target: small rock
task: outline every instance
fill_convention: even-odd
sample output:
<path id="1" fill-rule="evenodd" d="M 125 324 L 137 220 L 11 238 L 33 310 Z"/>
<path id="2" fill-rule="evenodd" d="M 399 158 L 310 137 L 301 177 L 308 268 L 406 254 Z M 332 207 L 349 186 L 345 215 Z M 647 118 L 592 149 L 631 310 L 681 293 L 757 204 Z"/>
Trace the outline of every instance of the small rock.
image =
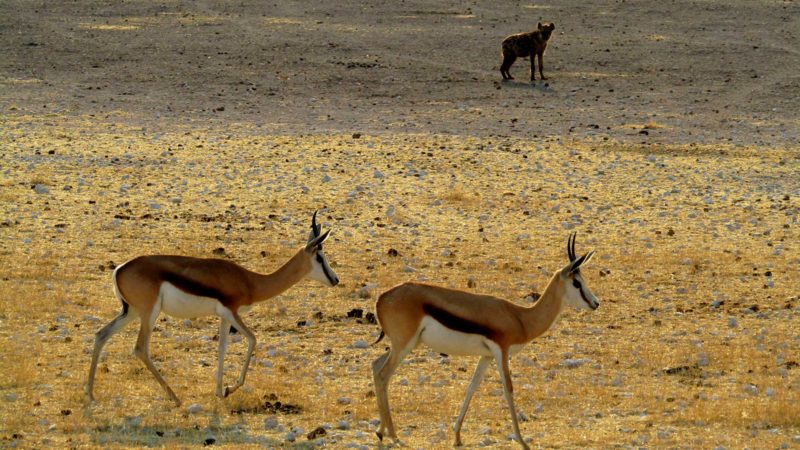
<path id="1" fill-rule="evenodd" d="M 337 429 L 342 430 L 348 430 L 350 429 L 350 425 L 348 421 L 346 420 L 341 420 L 337 422 L 336 427 Z"/>
<path id="2" fill-rule="evenodd" d="M 562 365 L 566 366 L 568 368 L 576 368 L 581 366 L 592 361 L 588 358 L 576 358 L 574 359 L 566 359 L 562 361 Z"/>
<path id="3" fill-rule="evenodd" d="M 757 387 L 753 384 L 750 384 L 750 383 L 743 386 L 743 390 L 747 393 L 753 395 L 758 395 L 759 391 Z"/>
<path id="4" fill-rule="evenodd" d="M 286 441 L 290 442 L 294 442 L 296 440 L 296 436 L 294 432 L 290 431 L 291 432 L 286 433 L 285 437 L 284 437 Z"/>
<path id="5" fill-rule="evenodd" d="M 447 438 L 447 434 L 444 430 L 440 429 L 430 438 L 430 442 L 435 444 L 438 443 L 445 441 Z"/>
<path id="6" fill-rule="evenodd" d="M 340 397 L 337 399 L 337 403 L 341 405 L 348 405 L 351 403 L 351 399 L 348 397 Z"/>
<path id="7" fill-rule="evenodd" d="M 4 396 L 4 400 L 8 402 L 14 402 L 18 400 L 18 394 L 11 392 L 10 393 L 6 393 Z"/>
<path id="8" fill-rule="evenodd" d="M 738 324 L 738 323 L 735 317 L 729 317 L 728 322 L 728 326 L 731 328 L 736 328 Z"/>
<path id="9" fill-rule="evenodd" d="M 193 414 L 195 414 L 200 413 L 203 409 L 202 405 L 198 404 L 195 403 L 188 406 L 187 409 L 188 413 Z"/>
<path id="10" fill-rule="evenodd" d="M 264 420 L 264 426 L 265 430 L 274 430 L 278 428 L 279 424 L 279 423 L 276 417 L 269 417 Z"/>
<path id="11" fill-rule="evenodd" d="M 369 343 L 363 340 L 356 340 L 351 346 L 351 348 L 362 349 L 364 349 L 369 348 Z"/>
<path id="12" fill-rule="evenodd" d="M 33 187 L 35 193 L 38 194 L 47 194 L 50 192 L 48 188 L 44 185 L 36 183 Z"/>
<path id="13" fill-rule="evenodd" d="M 372 298 L 375 289 L 377 285 L 373 283 L 369 283 L 363 286 L 358 290 L 357 294 L 359 298 L 366 299 Z"/>

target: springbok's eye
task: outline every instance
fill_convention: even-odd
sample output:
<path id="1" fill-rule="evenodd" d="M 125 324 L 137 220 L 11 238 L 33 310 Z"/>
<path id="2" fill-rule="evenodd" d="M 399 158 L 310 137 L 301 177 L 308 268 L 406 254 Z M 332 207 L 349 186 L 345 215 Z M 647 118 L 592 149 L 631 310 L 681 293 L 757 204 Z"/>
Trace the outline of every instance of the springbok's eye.
<path id="1" fill-rule="evenodd" d="M 573 283 L 572 283 L 575 288 L 579 289 L 581 288 L 581 284 L 577 279 L 573 279 Z"/>

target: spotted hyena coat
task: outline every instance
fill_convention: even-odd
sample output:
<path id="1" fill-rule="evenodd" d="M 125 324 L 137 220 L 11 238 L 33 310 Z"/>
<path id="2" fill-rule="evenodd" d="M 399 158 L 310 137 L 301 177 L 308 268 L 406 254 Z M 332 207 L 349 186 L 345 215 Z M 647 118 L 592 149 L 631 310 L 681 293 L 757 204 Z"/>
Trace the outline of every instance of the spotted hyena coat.
<path id="1" fill-rule="evenodd" d="M 547 79 L 543 74 L 543 66 L 542 59 L 550 37 L 554 29 L 554 23 L 538 23 L 537 29 L 531 32 L 514 34 L 505 38 L 502 43 L 502 51 L 503 61 L 500 70 L 504 80 L 508 80 L 513 79 L 509 71 L 510 67 L 518 57 L 526 57 L 530 56 L 531 62 L 531 81 L 535 80 L 535 57 L 538 57 L 539 71 L 542 80 Z"/>

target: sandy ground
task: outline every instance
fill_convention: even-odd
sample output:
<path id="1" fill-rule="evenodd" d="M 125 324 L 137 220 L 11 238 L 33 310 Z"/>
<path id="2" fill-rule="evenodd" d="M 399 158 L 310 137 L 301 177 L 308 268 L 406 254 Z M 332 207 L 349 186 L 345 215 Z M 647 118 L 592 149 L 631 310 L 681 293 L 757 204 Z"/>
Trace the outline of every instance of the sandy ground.
<path id="1" fill-rule="evenodd" d="M 3 1 L 0 45 L 4 112 L 16 114 L 60 113 L 86 115 L 158 129 L 176 122 L 205 126 L 235 122 L 253 124 L 271 132 L 401 132 L 516 137 L 535 140 L 543 136 L 602 138 L 639 143 L 724 143 L 778 146 L 798 141 L 798 94 L 800 90 L 800 5 L 793 1 L 640 1 L 565 1 L 551 2 L 277 2 L 65 2 Z M 528 61 L 519 60 L 512 69 L 516 81 L 501 84 L 499 44 L 504 36 L 534 28 L 538 21 L 553 21 L 557 27 L 544 62 L 548 83 L 528 84 Z"/>
<path id="2" fill-rule="evenodd" d="M 515 393 L 524 436 L 537 448 L 789 448 L 800 445 L 800 296 L 800 241 L 799 54 L 800 6 L 795 1 L 483 2 L 38 2 L 0 1 L 0 347 L 0 447 L 220 446 L 376 448 L 376 412 L 369 365 L 384 349 L 367 345 L 379 335 L 377 326 L 347 313 L 372 311 L 378 293 L 408 278 L 493 294 L 524 304 L 562 264 L 567 234 L 579 231 L 578 250 L 599 252 L 584 276 L 603 304 L 593 313 L 568 311 L 556 327 L 513 359 Z M 112 267 L 140 253 L 172 253 L 224 257 L 265 273 L 278 266 L 303 243 L 313 209 L 335 233 L 325 249 L 343 283 L 333 290 L 306 281 L 246 317 L 259 339 L 246 387 L 224 401 L 213 396 L 217 320 L 160 318 L 153 337 L 153 359 L 185 404 L 175 409 L 130 350 L 137 332 L 134 324 L 110 341 L 100 363 L 95 403 L 87 404 L 83 392 L 95 331 L 119 312 L 108 281 Z M 451 426 L 476 359 L 448 357 L 420 348 L 399 371 L 391 390 L 397 431 L 409 448 L 447 448 L 452 440 Z M 497 374 L 491 373 L 475 398 L 462 434 L 467 447 L 515 448 Z M 546 82 L 527 83 L 528 61 L 516 62 L 513 82 L 501 82 L 499 44 L 505 35 L 530 29 L 539 21 L 554 21 L 557 30 L 545 57 Z M 226 381 L 237 375 L 246 346 L 237 338 L 226 361 Z M 277 401 L 299 408 L 299 414 L 274 409 Z M 327 431 L 315 440 L 305 436 L 320 425 Z"/>

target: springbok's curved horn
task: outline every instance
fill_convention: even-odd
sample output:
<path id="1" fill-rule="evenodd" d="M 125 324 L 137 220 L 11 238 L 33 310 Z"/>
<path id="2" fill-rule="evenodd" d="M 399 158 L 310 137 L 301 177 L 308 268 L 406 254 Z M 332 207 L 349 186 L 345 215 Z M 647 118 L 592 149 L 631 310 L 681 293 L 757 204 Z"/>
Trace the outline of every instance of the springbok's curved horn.
<path id="1" fill-rule="evenodd" d="M 567 251 L 570 262 L 574 262 L 576 258 L 575 251 L 574 246 L 575 248 L 575 238 L 577 233 L 576 232 L 572 232 L 568 238 Z"/>
<path id="2" fill-rule="evenodd" d="M 316 219 L 317 214 L 318 210 L 315 210 L 315 211 L 312 217 L 312 226 L 311 224 L 312 231 L 315 237 L 319 237 L 321 230 L 321 226 L 317 224 Z"/>

